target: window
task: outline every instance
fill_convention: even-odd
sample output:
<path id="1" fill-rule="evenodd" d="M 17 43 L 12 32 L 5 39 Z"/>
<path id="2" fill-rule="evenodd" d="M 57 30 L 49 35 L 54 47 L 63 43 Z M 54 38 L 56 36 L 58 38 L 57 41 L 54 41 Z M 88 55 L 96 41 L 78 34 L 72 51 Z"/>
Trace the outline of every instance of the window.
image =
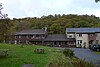
<path id="1" fill-rule="evenodd" d="M 18 38 L 20 36 L 15 36 L 15 38 Z"/>
<path id="2" fill-rule="evenodd" d="M 39 35 L 36 35 L 36 37 L 39 37 Z"/>
<path id="3" fill-rule="evenodd" d="M 38 35 L 37 34 L 35 38 L 37 38 L 37 39 L 41 37 Z"/>
<path id="4" fill-rule="evenodd" d="M 14 37 L 17 38 L 17 36 Z"/>
<path id="5" fill-rule="evenodd" d="M 79 37 L 82 37 L 82 34 L 79 34 Z"/>
<path id="6" fill-rule="evenodd" d="M 42 35 L 42 38 L 46 37 L 44 36 L 46 35 Z"/>
<path id="7" fill-rule="evenodd" d="M 27 38 L 29 38 L 28 34 L 26 37 Z"/>
<path id="8" fill-rule="evenodd" d="M 19 37 L 20 38 L 21 38 L 20 34 Z"/>
<path id="9" fill-rule="evenodd" d="M 34 34 L 32 38 L 35 38 Z"/>
<path id="10" fill-rule="evenodd" d="M 78 44 L 80 44 L 79 41 L 80 40 L 77 40 Z"/>
<path id="11" fill-rule="evenodd" d="M 82 40 L 77 40 L 78 45 L 79 44 L 82 44 Z"/>
<path id="12" fill-rule="evenodd" d="M 72 36 L 73 35 L 69 35 L 70 39 Z"/>
<path id="13" fill-rule="evenodd" d="M 80 43 L 82 43 L 82 40 L 80 40 Z"/>
<path id="14" fill-rule="evenodd" d="M 92 37 L 93 35 L 94 34 L 89 35 Z"/>
<path id="15" fill-rule="evenodd" d="M 93 37 L 95 35 L 93 34 L 89 34 L 90 37 Z"/>

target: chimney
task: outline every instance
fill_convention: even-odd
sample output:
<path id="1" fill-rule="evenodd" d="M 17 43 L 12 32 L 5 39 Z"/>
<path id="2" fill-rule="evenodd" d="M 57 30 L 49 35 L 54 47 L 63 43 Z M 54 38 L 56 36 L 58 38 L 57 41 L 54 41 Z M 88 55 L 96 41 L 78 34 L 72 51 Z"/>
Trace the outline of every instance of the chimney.
<path id="1" fill-rule="evenodd" d="M 45 27 L 44 30 L 47 31 L 47 27 Z"/>

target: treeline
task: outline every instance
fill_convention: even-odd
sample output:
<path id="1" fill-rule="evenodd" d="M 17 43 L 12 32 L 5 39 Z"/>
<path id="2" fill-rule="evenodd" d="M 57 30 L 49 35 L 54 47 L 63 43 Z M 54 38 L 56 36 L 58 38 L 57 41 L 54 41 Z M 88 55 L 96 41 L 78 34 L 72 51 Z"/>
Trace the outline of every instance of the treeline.
<path id="1" fill-rule="evenodd" d="M 93 15 L 89 16 L 90 15 L 77 15 L 73 14 L 65 15 L 56 14 L 54 15 L 43 16 L 40 18 L 35 17 L 31 18 L 29 17 L 25 18 L 21 18 L 19 19 L 13 18 L 13 20 L 9 19 L 0 19 L 0 42 L 5 42 L 9 40 L 11 37 L 9 36 L 15 32 L 28 29 L 41 29 L 45 27 L 49 28 L 48 29 L 48 32 L 51 34 L 56 34 L 65 33 L 65 29 L 68 28 L 74 28 L 89 27 L 94 27 L 92 28 L 96 27 L 100 27 L 100 17 L 97 17 Z"/>
<path id="2" fill-rule="evenodd" d="M 14 24 L 13 25 L 12 27 L 14 31 L 18 31 L 28 29 L 41 29 L 45 27 L 49 28 L 48 29 L 48 32 L 51 34 L 65 33 L 65 29 L 68 28 L 74 28 L 89 27 L 100 27 L 100 17 L 97 17 L 93 15 L 89 16 L 90 15 L 77 15 L 73 14 L 65 15 L 56 14 L 54 15 L 42 16 L 41 18 L 33 17 L 35 18 L 30 18 L 30 17 L 18 19 L 14 18 L 14 19 L 10 21 Z"/>

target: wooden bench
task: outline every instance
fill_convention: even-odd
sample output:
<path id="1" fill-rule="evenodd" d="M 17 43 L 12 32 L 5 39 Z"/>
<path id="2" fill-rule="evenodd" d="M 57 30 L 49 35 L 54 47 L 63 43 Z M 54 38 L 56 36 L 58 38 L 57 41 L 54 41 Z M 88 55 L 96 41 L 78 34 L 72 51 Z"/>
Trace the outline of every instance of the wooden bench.
<path id="1" fill-rule="evenodd" d="M 44 53 L 44 49 L 42 48 L 37 48 L 33 51 L 36 53 L 43 54 Z"/>

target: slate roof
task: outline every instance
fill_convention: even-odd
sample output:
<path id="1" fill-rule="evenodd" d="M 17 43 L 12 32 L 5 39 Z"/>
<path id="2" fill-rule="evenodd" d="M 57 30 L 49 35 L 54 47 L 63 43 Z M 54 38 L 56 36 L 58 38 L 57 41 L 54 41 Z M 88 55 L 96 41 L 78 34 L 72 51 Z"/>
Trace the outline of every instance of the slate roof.
<path id="1" fill-rule="evenodd" d="M 27 35 L 34 34 L 45 34 L 47 32 L 45 30 L 41 29 L 35 29 L 33 30 L 23 30 L 19 32 L 16 32 L 15 35 L 24 35 L 29 34 Z"/>
<path id="2" fill-rule="evenodd" d="M 68 32 L 72 32 L 81 33 L 91 33 L 100 32 L 100 28 L 66 28 L 67 33 Z"/>
<path id="3" fill-rule="evenodd" d="M 70 38 L 68 39 L 65 34 L 50 34 L 52 35 L 48 35 L 44 41 L 75 41 L 75 40 Z"/>

